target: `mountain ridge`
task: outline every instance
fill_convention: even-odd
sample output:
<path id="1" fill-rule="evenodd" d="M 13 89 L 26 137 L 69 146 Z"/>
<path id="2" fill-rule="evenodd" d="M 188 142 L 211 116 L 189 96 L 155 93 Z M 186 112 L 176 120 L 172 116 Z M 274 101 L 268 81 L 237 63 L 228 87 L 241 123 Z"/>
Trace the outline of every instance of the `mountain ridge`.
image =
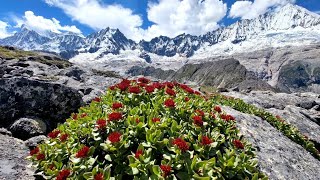
<path id="1" fill-rule="evenodd" d="M 50 38 L 41 35 L 32 30 L 23 27 L 21 31 L 16 33 L 12 36 L 0 40 L 0 45 L 8 45 L 13 46 L 27 50 L 37 50 L 49 52 L 54 52 L 69 58 L 80 53 L 99 53 L 98 59 L 109 53 L 116 55 L 125 50 L 133 50 L 137 49 L 142 53 L 151 53 L 161 56 L 172 57 L 178 55 L 182 57 L 190 57 L 201 48 L 214 45 L 223 42 L 230 41 L 231 45 L 245 41 L 265 32 L 272 31 L 286 31 L 300 27 L 306 29 L 316 27 L 320 35 L 320 15 L 311 12 L 306 9 L 296 5 L 289 4 L 281 8 L 265 14 L 253 19 L 243 19 L 229 26 L 208 32 L 204 35 L 196 36 L 188 34 L 182 34 L 172 38 L 165 36 L 155 37 L 149 41 L 141 40 L 137 42 L 127 38 L 119 29 L 112 29 L 108 27 L 84 37 L 74 34 L 57 34 Z"/>

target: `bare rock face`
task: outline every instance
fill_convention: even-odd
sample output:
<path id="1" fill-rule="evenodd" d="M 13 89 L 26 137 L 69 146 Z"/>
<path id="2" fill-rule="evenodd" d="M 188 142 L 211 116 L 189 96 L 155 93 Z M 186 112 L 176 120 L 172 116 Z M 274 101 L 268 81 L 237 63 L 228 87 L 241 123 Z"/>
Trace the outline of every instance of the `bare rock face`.
<path id="1" fill-rule="evenodd" d="M 76 112 L 79 107 L 83 104 L 82 97 L 79 92 L 71 88 L 64 85 L 46 82 L 24 78 L 11 78 L 7 79 L 0 79 L 0 125 L 3 127 L 7 127 L 14 123 L 13 120 L 23 117 L 30 116 L 34 116 L 39 118 L 45 120 L 49 127 L 52 127 L 63 120 L 70 115 L 71 112 Z M 13 125 L 13 128 L 16 127 L 19 125 Z"/>
<path id="2" fill-rule="evenodd" d="M 298 179 L 319 180 L 319 175 L 320 165 L 319 161 L 310 154 L 302 147 L 289 139 L 276 129 L 267 122 L 258 117 L 251 115 L 241 113 L 228 107 L 224 107 L 223 110 L 232 115 L 236 118 L 237 125 L 244 137 L 250 141 L 256 148 L 257 157 L 259 165 L 262 171 L 268 175 L 270 179 L 277 180 Z"/>
<path id="3" fill-rule="evenodd" d="M 23 141 L 9 136 L 0 134 L 0 152 L 1 150 L 0 159 L 0 179 L 7 180 L 29 180 L 36 179 L 33 177 L 34 171 L 34 170 L 27 166 L 31 163 L 29 161 L 25 159 L 29 154 L 29 149 L 25 146 Z"/>

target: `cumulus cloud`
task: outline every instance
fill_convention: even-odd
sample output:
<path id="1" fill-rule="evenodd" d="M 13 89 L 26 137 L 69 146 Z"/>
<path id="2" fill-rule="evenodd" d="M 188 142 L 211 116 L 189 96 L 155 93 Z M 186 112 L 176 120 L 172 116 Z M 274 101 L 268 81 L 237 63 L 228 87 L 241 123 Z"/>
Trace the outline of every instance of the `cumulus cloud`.
<path id="1" fill-rule="evenodd" d="M 243 19 L 252 19 L 257 17 L 260 15 L 264 14 L 268 11 L 273 7 L 280 7 L 285 5 L 289 3 L 295 3 L 296 0 L 258 0 L 250 1 L 244 0 L 246 1 L 237 1 L 232 5 L 229 13 L 229 17 L 235 18 L 239 17 Z"/>
<path id="2" fill-rule="evenodd" d="M 10 36 L 11 34 L 8 30 L 8 28 L 11 26 L 9 24 L 5 22 L 0 20 L 0 39 L 3 38 Z"/>
<path id="3" fill-rule="evenodd" d="M 162 35 L 173 37 L 182 33 L 187 33 L 197 35 L 213 30 L 219 27 L 218 22 L 227 14 L 227 5 L 221 0 L 160 0 L 157 2 L 150 2 L 147 11 L 149 21 L 151 21 L 155 24 L 143 30 L 141 27 L 143 23 L 141 16 L 134 14 L 132 10 L 124 7 L 118 4 L 104 4 L 99 0 L 43 0 L 48 4 L 62 9 L 71 18 L 96 30 L 107 28 L 105 27 L 117 28 L 129 38 L 136 40 L 146 39 L 147 40 L 157 36 Z"/>
<path id="4" fill-rule="evenodd" d="M 191 34 L 196 35 L 202 34 L 216 29 L 219 27 L 218 22 L 224 18 L 227 12 L 227 5 L 220 0 L 201 0 L 203 1 L 195 0 L 161 0 L 157 3 L 149 3 L 149 7 L 147 11 L 149 20 L 156 23 L 147 29 L 146 37 L 151 36 L 154 34 L 159 35 L 166 35 L 172 37 L 178 35 L 182 33 L 187 33 Z"/>
<path id="5" fill-rule="evenodd" d="M 38 16 L 36 15 L 31 11 L 26 11 L 22 19 L 16 18 L 15 20 L 17 24 L 17 26 L 21 26 L 23 24 L 28 28 L 33 30 L 41 34 L 45 34 L 46 32 L 51 31 L 56 33 L 67 32 L 71 32 L 79 34 L 81 34 L 81 31 L 75 26 L 62 26 L 58 20 L 54 18 L 50 19 L 48 19 L 42 16 Z"/>
<path id="6" fill-rule="evenodd" d="M 101 4 L 99 0 L 44 0 L 48 4 L 60 8 L 71 18 L 96 30 L 103 29 L 107 27 L 116 28 L 120 29 L 124 34 L 131 38 L 134 38 L 140 30 L 139 29 L 143 22 L 142 18 L 139 15 L 133 14 L 132 10 L 121 6 L 116 4 L 108 5 Z"/>

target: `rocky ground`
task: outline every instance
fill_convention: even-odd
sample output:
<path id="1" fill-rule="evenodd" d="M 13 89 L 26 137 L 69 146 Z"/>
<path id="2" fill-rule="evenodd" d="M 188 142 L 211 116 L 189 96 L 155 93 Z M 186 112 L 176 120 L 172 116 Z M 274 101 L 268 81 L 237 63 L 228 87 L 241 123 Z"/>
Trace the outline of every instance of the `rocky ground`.
<path id="1" fill-rule="evenodd" d="M 105 91 L 107 87 L 116 82 L 122 77 L 112 71 L 103 71 L 75 65 L 50 55 L 42 54 L 26 54 L 15 52 L 16 56 L 9 58 L 2 53 L 0 48 L 0 127 L 0 148 L 1 152 L 0 159 L 0 179 L 33 179 L 33 170 L 28 167 L 29 162 L 25 158 L 29 153 L 28 147 L 36 146 L 40 142 L 46 138 L 44 135 L 55 127 L 57 123 L 61 123 L 80 107 Z M 315 180 L 319 179 L 320 162 L 302 147 L 289 139 L 267 122 L 256 116 L 242 113 L 228 107 L 223 107 L 223 110 L 235 116 L 241 133 L 256 147 L 260 168 L 272 179 L 306 179 Z M 222 93 L 225 95 L 240 98 L 249 103 L 257 106 L 282 117 L 289 123 L 294 125 L 304 134 L 318 145 L 320 144 L 320 98 L 318 94 L 312 93 L 297 93 L 291 94 L 271 92 L 276 90 L 263 84 L 269 91 L 250 91 L 246 86 L 241 93 L 237 88 L 232 91 Z M 237 79 L 240 83 L 248 78 L 247 72 L 237 61 L 231 60 L 224 65 L 232 69 L 237 69 Z M 209 67 L 214 67 L 214 63 L 204 67 L 197 67 L 196 72 L 191 72 L 188 78 L 195 78 L 211 74 L 212 78 L 221 73 L 211 72 Z M 221 84 L 228 74 L 224 74 L 219 81 L 213 82 Z M 184 72 L 180 72 L 175 74 L 176 77 Z M 199 70 L 205 68 L 205 73 Z M 182 76 L 180 80 L 185 80 Z"/>

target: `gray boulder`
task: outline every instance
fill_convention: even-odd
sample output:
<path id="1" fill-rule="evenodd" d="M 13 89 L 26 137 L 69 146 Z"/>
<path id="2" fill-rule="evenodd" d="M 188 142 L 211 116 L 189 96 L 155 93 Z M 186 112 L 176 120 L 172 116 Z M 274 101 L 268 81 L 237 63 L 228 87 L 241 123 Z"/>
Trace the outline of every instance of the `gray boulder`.
<path id="1" fill-rule="evenodd" d="M 44 134 L 47 132 L 47 128 L 45 123 L 41 120 L 37 119 L 23 118 L 21 118 L 17 120 L 11 125 L 9 130 L 11 131 L 13 136 L 20 139 L 25 140 L 32 137 L 42 134 Z"/>
<path id="2" fill-rule="evenodd" d="M 40 136 L 37 136 L 30 138 L 29 139 L 25 141 L 25 145 L 30 148 L 36 147 L 36 146 L 47 139 L 47 137 L 43 135 L 38 135 Z"/>
<path id="3" fill-rule="evenodd" d="M 276 129 L 267 122 L 258 117 L 242 113 L 232 109 L 228 107 L 223 107 L 223 109 L 226 113 L 231 114 L 236 118 L 238 128 L 240 129 L 241 134 L 243 134 L 245 138 L 249 140 L 257 150 L 257 157 L 260 169 L 270 177 L 268 178 L 275 180 L 279 179 L 284 180 L 290 179 L 319 180 L 320 162 L 316 159 L 302 147 L 289 139 Z"/>

